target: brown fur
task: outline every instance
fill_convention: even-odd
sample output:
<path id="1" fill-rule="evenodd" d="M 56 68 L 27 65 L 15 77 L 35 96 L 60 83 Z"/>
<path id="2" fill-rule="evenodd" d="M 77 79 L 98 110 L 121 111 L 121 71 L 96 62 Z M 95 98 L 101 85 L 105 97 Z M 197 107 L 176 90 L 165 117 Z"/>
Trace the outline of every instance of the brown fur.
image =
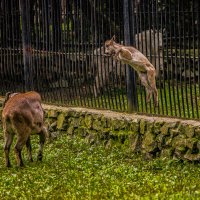
<path id="1" fill-rule="evenodd" d="M 139 51 L 133 47 L 129 46 L 125 46 L 117 43 L 115 41 L 115 37 L 113 36 L 112 40 L 107 40 L 105 43 L 105 52 L 107 55 L 111 55 L 115 57 L 115 59 L 116 59 L 123 62 L 124 63 L 129 65 L 136 70 L 143 86 L 146 88 L 147 96 L 146 100 L 149 102 L 153 92 L 154 96 L 154 102 L 155 106 L 158 106 L 158 92 L 156 86 L 156 72 L 155 68 L 143 54 Z"/>
<path id="2" fill-rule="evenodd" d="M 21 152 L 24 145 L 26 144 L 28 150 L 29 156 L 30 161 L 32 161 L 32 156 L 30 140 L 30 134 L 38 134 L 40 138 L 40 147 L 38 155 L 38 160 L 42 160 L 42 155 L 43 147 L 45 140 L 48 135 L 47 130 L 44 125 L 44 112 L 41 105 L 41 95 L 36 92 L 32 91 L 25 93 L 7 93 L 4 104 L 2 115 L 3 126 L 5 143 L 4 148 L 5 157 L 6 161 L 6 167 L 10 167 L 9 153 L 11 144 L 13 140 L 13 136 L 16 135 L 17 137 L 17 142 L 15 146 L 15 150 L 16 158 L 18 166 L 23 166 L 23 162 L 21 156 Z"/>

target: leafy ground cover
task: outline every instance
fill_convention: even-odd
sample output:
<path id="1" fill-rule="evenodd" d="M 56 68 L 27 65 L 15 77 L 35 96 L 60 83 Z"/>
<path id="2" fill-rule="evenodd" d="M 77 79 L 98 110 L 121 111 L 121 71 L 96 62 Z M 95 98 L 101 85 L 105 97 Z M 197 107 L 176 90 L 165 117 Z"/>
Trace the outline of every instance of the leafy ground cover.
<path id="1" fill-rule="evenodd" d="M 115 146 L 108 148 L 101 144 L 89 145 L 86 140 L 77 137 L 71 138 L 63 134 L 53 141 L 46 144 L 44 154 L 44 158 L 43 162 L 36 162 L 30 163 L 27 159 L 27 155 L 24 149 L 23 156 L 25 164 L 25 168 L 17 168 L 13 154 L 13 146 L 11 153 L 12 168 L 8 169 L 4 168 L 3 147 L 3 139 L 1 134 L 0 136 L 0 199 L 63 199 L 200 199 L 200 165 L 191 163 L 182 163 L 178 161 L 174 161 L 165 159 L 157 159 L 150 161 L 145 160 L 141 156 L 132 154 L 128 149 L 124 149 L 120 146 Z M 38 146 L 38 142 L 37 137 L 32 136 L 32 140 L 34 157 L 36 161 L 36 153 Z"/>

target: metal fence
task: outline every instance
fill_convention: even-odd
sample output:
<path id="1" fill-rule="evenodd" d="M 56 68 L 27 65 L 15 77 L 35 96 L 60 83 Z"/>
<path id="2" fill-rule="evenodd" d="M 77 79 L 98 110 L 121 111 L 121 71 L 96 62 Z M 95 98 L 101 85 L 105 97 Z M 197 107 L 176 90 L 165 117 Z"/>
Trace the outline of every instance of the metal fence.
<path id="1" fill-rule="evenodd" d="M 128 111 L 131 105 L 137 113 L 141 113 L 189 118 L 199 118 L 200 95 L 200 2 L 196 0 L 95 0 L 0 0 L 0 94 L 4 95 L 9 91 L 35 90 L 41 93 L 45 102 L 62 105 L 76 106 L 123 111 Z M 133 70 L 121 63 L 104 56 L 104 41 L 110 38 L 115 35 L 119 43 L 130 43 L 144 53 L 156 68 L 157 74 L 157 86 L 159 93 L 159 105 L 156 109 L 151 101 L 148 105 L 145 100 L 145 91 Z"/>

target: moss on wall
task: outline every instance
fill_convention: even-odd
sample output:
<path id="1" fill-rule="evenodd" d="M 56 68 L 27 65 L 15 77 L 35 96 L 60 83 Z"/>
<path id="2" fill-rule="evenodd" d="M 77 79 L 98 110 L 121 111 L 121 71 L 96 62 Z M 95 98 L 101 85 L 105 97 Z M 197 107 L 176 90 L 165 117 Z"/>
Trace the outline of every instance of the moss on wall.
<path id="1" fill-rule="evenodd" d="M 47 105 L 46 109 L 46 122 L 49 126 L 50 134 L 53 138 L 60 132 L 72 135 L 76 134 L 86 138 L 88 142 L 92 144 L 94 143 L 103 142 L 106 146 L 123 145 L 127 148 L 131 148 L 132 152 L 139 152 L 143 154 L 148 158 L 151 158 L 159 156 L 194 161 L 200 161 L 200 122 L 196 121 L 164 118 L 125 114 L 108 111 L 101 111 L 85 109 L 53 107 Z"/>
<path id="2" fill-rule="evenodd" d="M 171 158 L 175 158 L 192 161 L 200 161 L 200 121 L 187 120 L 183 120 L 171 118 L 151 117 L 139 115 L 120 113 L 109 111 L 104 111 L 81 108 L 71 108 L 43 105 L 46 112 L 45 116 L 45 120 L 52 138 L 56 138 L 61 132 L 70 135 L 78 135 L 86 138 L 87 141 L 92 144 L 100 142 L 104 143 L 106 147 L 111 147 L 115 145 L 124 145 L 125 148 L 129 148 L 134 152 L 139 152 L 143 154 L 148 158 L 152 158 L 158 156 Z M 2 111 L 0 108 L 0 115 Z"/>

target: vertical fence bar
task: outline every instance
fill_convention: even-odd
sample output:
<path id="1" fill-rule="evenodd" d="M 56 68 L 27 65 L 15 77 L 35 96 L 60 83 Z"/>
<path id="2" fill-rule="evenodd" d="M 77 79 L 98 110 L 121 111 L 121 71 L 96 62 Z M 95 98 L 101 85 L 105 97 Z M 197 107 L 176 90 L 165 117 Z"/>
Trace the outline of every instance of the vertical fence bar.
<path id="1" fill-rule="evenodd" d="M 20 0 L 20 6 L 22 25 L 22 34 L 23 52 L 24 71 L 24 87 L 25 91 L 32 90 L 33 88 L 33 82 L 31 62 L 32 53 L 31 52 L 31 40 L 30 19 L 30 0 Z"/>
<path id="2" fill-rule="evenodd" d="M 127 70 L 127 90 L 128 108 L 128 112 L 138 111 L 137 110 L 137 101 L 136 86 L 135 75 L 130 67 L 128 67 Z M 131 41 L 130 35 L 131 31 L 130 30 L 130 12 L 131 12 L 133 16 L 132 9 L 129 9 L 129 8 L 131 1 L 129 0 L 124 0 L 123 3 L 123 7 L 124 25 L 124 39 L 125 45 L 130 45 Z M 134 36 L 131 35 L 132 37 L 132 42 L 134 43 Z M 134 30 L 134 27 L 132 27 L 132 30 Z M 133 4 L 134 6 L 134 3 Z"/>

